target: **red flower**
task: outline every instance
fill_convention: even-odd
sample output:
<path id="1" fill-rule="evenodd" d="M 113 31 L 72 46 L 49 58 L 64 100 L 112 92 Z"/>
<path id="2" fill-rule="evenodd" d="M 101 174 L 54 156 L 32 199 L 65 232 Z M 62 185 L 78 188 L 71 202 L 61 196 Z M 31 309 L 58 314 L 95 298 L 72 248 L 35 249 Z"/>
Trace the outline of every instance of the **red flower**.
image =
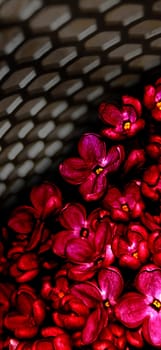
<path id="1" fill-rule="evenodd" d="M 127 342 L 135 348 L 143 349 L 142 348 L 144 347 L 145 343 L 142 332 L 142 327 L 139 327 L 139 328 L 132 330 L 134 329 L 127 329 L 126 332 L 126 336 Z"/>
<path id="2" fill-rule="evenodd" d="M 96 216 L 95 211 L 91 213 L 87 218 L 87 215 L 86 210 L 84 206 L 78 203 L 68 203 L 62 210 L 59 217 L 59 221 L 65 230 L 61 231 L 55 235 L 53 237 L 53 252 L 58 255 L 63 257 L 66 256 L 66 246 L 68 242 L 72 239 L 79 238 L 83 240 L 87 240 L 91 241 L 92 240 L 95 233 L 94 228 L 93 230 L 92 223 L 93 221 Z"/>
<path id="3" fill-rule="evenodd" d="M 36 340 L 32 342 L 19 342 L 15 339 L 11 339 L 9 343 L 9 349 L 12 350 L 63 350 L 72 350 L 72 347 L 69 335 L 67 335 L 64 331 L 57 327 L 48 327 L 43 329 L 42 330 L 42 334 L 44 338 Z"/>
<path id="4" fill-rule="evenodd" d="M 0 335 L 3 334 L 3 328 L 2 330 L 3 324 L 3 319 L 5 315 L 8 311 L 10 306 L 10 299 L 12 294 L 14 290 L 14 286 L 8 283 L 0 283 Z"/>
<path id="5" fill-rule="evenodd" d="M 56 326 L 60 327 L 69 331 L 74 331 L 82 329 L 84 326 L 89 313 L 89 309 L 84 303 L 81 299 L 71 294 L 68 294 L 62 298 L 61 307 L 60 309 L 53 311 L 52 315 L 53 321 Z"/>
<path id="6" fill-rule="evenodd" d="M 106 176 L 110 173 L 117 171 L 124 158 L 124 149 L 122 145 L 114 146 L 107 152 L 105 142 L 101 139 L 99 135 L 95 134 L 84 134 L 81 138 L 78 144 L 78 150 L 81 158 L 76 157 L 67 159 L 60 165 L 59 169 L 61 174 L 66 181 L 74 185 L 80 185 L 79 190 L 81 194 L 86 201 L 96 200 L 100 198 L 104 193 L 107 187 L 107 180 Z"/>
<path id="7" fill-rule="evenodd" d="M 161 121 L 161 78 L 159 78 L 155 83 L 155 85 L 149 85 L 145 86 L 144 95 L 144 103 L 147 108 L 151 110 L 152 117 L 157 121 Z"/>
<path id="8" fill-rule="evenodd" d="M 160 230 L 161 226 L 161 212 L 160 215 L 153 215 L 147 212 L 143 212 L 142 216 L 141 217 L 141 221 L 147 228 L 147 229 L 151 231 Z"/>
<path id="9" fill-rule="evenodd" d="M 67 279 L 65 276 L 61 276 L 60 272 L 60 270 L 56 276 L 55 275 L 54 286 L 52 285 L 52 281 L 50 276 L 44 277 L 41 291 L 41 294 L 44 299 L 49 300 L 52 302 L 52 307 L 57 310 L 58 310 L 61 308 L 62 302 L 64 297 L 69 294 L 69 284 Z"/>
<path id="10" fill-rule="evenodd" d="M 82 283 L 75 285 L 72 289 L 72 293 L 77 297 L 84 302 L 84 303 L 91 311 L 89 315 L 86 319 L 86 322 L 82 331 L 82 344 L 89 344 L 94 342 L 98 337 L 103 328 L 107 326 L 108 318 L 113 316 L 113 308 L 116 304 L 117 299 L 121 293 L 123 288 L 123 280 L 119 270 L 114 267 L 108 267 L 110 268 L 100 270 L 98 274 L 98 285 L 94 282 L 90 282 Z"/>
<path id="11" fill-rule="evenodd" d="M 119 265 L 126 267 L 133 268 L 131 269 L 136 269 L 140 268 L 140 266 L 146 262 L 149 255 L 148 238 L 148 234 L 146 230 L 142 225 L 135 223 L 130 223 L 125 233 L 121 236 L 116 235 L 114 238 L 112 246 L 113 251 L 116 257 L 118 257 L 119 261 Z"/>
<path id="12" fill-rule="evenodd" d="M 149 198 L 155 201 L 159 200 L 161 195 L 161 165 L 150 165 L 145 171 L 143 175 L 143 179 L 141 189 L 144 196 Z"/>
<path id="13" fill-rule="evenodd" d="M 125 350 L 126 348 L 126 342 L 127 344 L 125 328 L 121 325 L 120 325 L 115 322 L 116 323 L 110 323 L 108 326 L 103 329 L 99 336 L 99 339 L 92 344 L 92 349 L 95 350 L 109 349 L 110 350 Z"/>
<path id="14" fill-rule="evenodd" d="M 101 119 L 107 126 L 102 132 L 103 135 L 113 140 L 122 140 L 126 138 L 131 137 L 137 134 L 140 130 L 144 128 L 145 122 L 142 118 L 141 120 L 142 107 L 139 100 L 133 97 L 127 96 L 122 96 L 122 109 L 117 108 L 115 105 L 111 104 L 101 103 L 99 110 L 99 115 Z"/>
<path id="15" fill-rule="evenodd" d="M 130 292 L 126 294 L 119 300 L 115 310 L 117 318 L 126 326 L 130 328 L 134 328 L 138 327 L 142 325 L 142 329 L 143 335 L 147 341 L 153 346 L 161 346 L 161 331 L 160 333 L 161 325 L 161 269 L 154 265 L 147 265 L 141 269 L 136 277 L 135 282 L 135 286 L 138 292 Z"/>
<path id="16" fill-rule="evenodd" d="M 72 230 L 63 231 L 54 236 L 54 244 L 53 249 L 56 254 L 64 256 L 67 258 L 69 263 L 67 264 L 68 276 L 75 280 L 85 280 L 91 278 L 95 273 L 99 269 L 103 266 L 106 267 L 110 265 L 114 260 L 114 256 L 111 250 L 112 231 L 110 226 L 109 219 L 105 218 L 99 221 L 99 215 L 100 211 L 98 210 L 93 211 L 85 221 L 85 215 L 82 216 L 83 211 L 83 207 L 79 205 L 69 205 L 66 209 L 64 213 L 62 213 L 61 222 L 67 227 L 68 222 L 68 230 L 70 225 L 73 225 Z M 70 218 L 70 212 L 71 214 L 71 221 Z M 80 209 L 82 209 L 82 214 L 80 210 Z M 81 222 L 82 226 L 79 226 Z"/>
<path id="17" fill-rule="evenodd" d="M 8 222 L 8 226 L 17 233 L 17 237 L 19 241 L 18 245 L 22 245 L 21 242 L 24 241 L 24 246 L 27 251 L 33 250 L 40 242 L 47 247 L 46 242 L 48 238 L 49 232 L 44 226 L 44 221 L 49 214 L 58 212 L 60 210 L 62 202 L 61 201 L 61 194 L 58 188 L 54 185 L 49 184 L 45 183 L 41 185 L 33 188 L 30 195 L 30 198 L 33 206 L 21 206 L 15 209 L 10 218 Z M 43 248 L 41 246 L 40 250 Z"/>
<path id="18" fill-rule="evenodd" d="M 155 231 L 151 234 L 149 236 L 149 248 L 152 254 L 152 260 L 154 263 L 155 264 L 161 267 L 161 227 L 160 225 L 160 230 Z"/>
<path id="19" fill-rule="evenodd" d="M 14 333 L 15 337 L 19 339 L 33 338 L 38 332 L 39 328 L 43 321 L 45 317 L 45 304 L 40 298 L 36 296 L 35 291 L 29 285 L 23 285 L 13 294 L 12 299 L 14 310 L 9 313 L 5 316 L 4 323 L 5 327 Z"/>
<path id="20" fill-rule="evenodd" d="M 104 198 L 102 203 L 103 203 L 104 208 L 110 211 L 111 216 L 113 220 L 117 220 L 126 221 L 140 217 L 145 207 L 140 193 L 140 186 L 139 186 L 137 181 L 133 181 L 128 184 L 125 187 L 123 194 L 120 191 L 120 190 L 115 187 L 111 187 L 108 191 Z"/>
<path id="21" fill-rule="evenodd" d="M 16 259 L 10 264 L 10 275 L 15 278 L 15 280 L 19 283 L 24 283 L 29 281 L 36 277 L 39 272 L 39 266 L 38 257 L 36 254 L 32 253 L 23 253 L 23 248 L 22 246 L 22 250 Z"/>
<path id="22" fill-rule="evenodd" d="M 159 161 L 161 164 L 161 136 L 159 135 L 151 135 L 149 139 L 149 142 L 146 148 L 146 150 L 149 156 L 154 159 Z"/>

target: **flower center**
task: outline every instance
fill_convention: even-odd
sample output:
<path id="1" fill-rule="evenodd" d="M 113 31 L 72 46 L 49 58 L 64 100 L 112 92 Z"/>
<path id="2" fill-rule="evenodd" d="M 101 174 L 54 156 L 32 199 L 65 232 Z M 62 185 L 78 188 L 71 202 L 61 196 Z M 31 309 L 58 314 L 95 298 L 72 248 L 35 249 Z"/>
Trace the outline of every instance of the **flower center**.
<path id="1" fill-rule="evenodd" d="M 102 264 L 103 260 L 103 258 L 99 257 L 101 258 L 97 258 L 95 262 L 95 266 L 96 264 L 97 266 Z"/>
<path id="2" fill-rule="evenodd" d="M 84 238 L 87 238 L 89 234 L 89 230 L 85 228 L 82 228 L 80 232 L 80 236 Z"/>
<path id="3" fill-rule="evenodd" d="M 129 130 L 131 126 L 131 124 L 128 120 L 127 122 L 125 122 L 123 126 L 124 130 Z"/>
<path id="4" fill-rule="evenodd" d="M 131 255 L 134 257 L 137 259 L 138 259 L 138 252 L 135 252 Z"/>
<path id="5" fill-rule="evenodd" d="M 161 101 L 160 101 L 156 103 L 157 108 L 160 110 L 161 110 Z"/>
<path id="6" fill-rule="evenodd" d="M 98 176 L 104 169 L 101 167 L 96 167 L 94 171 Z"/>
<path id="7" fill-rule="evenodd" d="M 152 307 L 157 311 L 160 311 L 161 307 L 161 302 L 159 300 L 155 299 L 154 299 L 152 303 Z"/>
<path id="8" fill-rule="evenodd" d="M 64 293 L 63 292 L 59 292 L 58 296 L 60 297 L 58 298 L 63 298 L 64 297 Z"/>
<path id="9" fill-rule="evenodd" d="M 123 211 L 128 212 L 129 210 L 129 208 L 127 204 L 124 204 L 121 206 Z"/>
<path id="10" fill-rule="evenodd" d="M 107 309 L 108 308 L 110 307 L 110 303 L 107 299 L 104 303 L 104 305 Z"/>

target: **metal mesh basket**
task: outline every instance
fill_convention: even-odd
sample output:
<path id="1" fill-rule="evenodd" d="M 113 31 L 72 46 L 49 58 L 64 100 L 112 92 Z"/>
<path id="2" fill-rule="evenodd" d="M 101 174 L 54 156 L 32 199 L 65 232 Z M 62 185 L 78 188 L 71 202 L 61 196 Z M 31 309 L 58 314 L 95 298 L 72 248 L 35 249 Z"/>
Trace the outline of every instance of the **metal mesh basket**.
<path id="1" fill-rule="evenodd" d="M 125 1 L 117 0 L 0 0 L 0 92 L 1 96 L 0 105 L 0 195 L 6 205 L 13 202 L 22 189 L 41 179 L 46 171 L 51 173 L 64 153 L 69 151 L 76 137 L 94 123 L 98 103 L 117 91 L 125 89 L 129 92 L 132 87 L 137 88 L 142 85 L 142 79 L 153 73 L 159 74 L 161 58 L 161 0 L 154 1 L 148 0 L 144 2 L 140 0 Z"/>

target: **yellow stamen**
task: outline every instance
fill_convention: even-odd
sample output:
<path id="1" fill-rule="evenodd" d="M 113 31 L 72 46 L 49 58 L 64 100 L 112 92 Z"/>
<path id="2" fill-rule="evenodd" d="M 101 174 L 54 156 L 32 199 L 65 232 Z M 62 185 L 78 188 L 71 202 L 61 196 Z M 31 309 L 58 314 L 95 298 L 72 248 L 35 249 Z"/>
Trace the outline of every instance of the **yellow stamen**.
<path id="1" fill-rule="evenodd" d="M 135 257 L 137 260 L 139 256 L 138 257 L 138 252 L 136 252 L 132 254 L 134 258 Z"/>
<path id="2" fill-rule="evenodd" d="M 106 308 L 110 307 L 110 305 L 109 301 L 106 301 L 104 304 Z"/>
<path id="3" fill-rule="evenodd" d="M 96 265 L 98 265 L 102 264 L 103 260 L 103 258 L 98 258 L 95 262 Z"/>
<path id="4" fill-rule="evenodd" d="M 103 169 L 104 168 L 100 167 L 95 170 L 95 171 L 98 176 L 103 170 Z"/>
<path id="5" fill-rule="evenodd" d="M 84 229 L 86 228 L 82 229 L 80 234 L 82 238 L 83 237 L 86 238 L 87 237 L 89 233 L 88 229 Z"/>
<path id="6" fill-rule="evenodd" d="M 153 303 L 151 304 L 155 306 L 156 309 L 157 307 L 158 311 L 161 307 L 161 302 L 159 300 L 155 299 L 154 299 Z"/>
<path id="7" fill-rule="evenodd" d="M 156 105 L 159 110 L 161 110 L 161 101 L 159 102 L 157 102 Z"/>
<path id="8" fill-rule="evenodd" d="M 131 126 L 131 124 L 128 120 L 128 122 L 125 122 L 123 128 L 124 126 L 124 130 L 129 130 Z"/>
<path id="9" fill-rule="evenodd" d="M 59 298 L 63 298 L 64 297 L 64 293 L 62 292 L 61 292 L 58 294 Z"/>
<path id="10" fill-rule="evenodd" d="M 123 204 L 122 206 L 122 210 L 126 212 L 130 211 L 129 210 L 129 208 L 127 204 Z"/>

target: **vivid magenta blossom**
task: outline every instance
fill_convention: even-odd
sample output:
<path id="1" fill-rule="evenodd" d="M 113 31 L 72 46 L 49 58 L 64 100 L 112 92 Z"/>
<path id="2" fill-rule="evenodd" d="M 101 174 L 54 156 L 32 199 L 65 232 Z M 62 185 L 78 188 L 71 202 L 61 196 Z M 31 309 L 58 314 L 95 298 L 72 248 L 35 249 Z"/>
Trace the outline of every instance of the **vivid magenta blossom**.
<path id="1" fill-rule="evenodd" d="M 148 234 L 147 230 L 143 226 L 138 223 L 133 223 L 131 222 L 123 234 L 120 236 L 116 234 L 113 240 L 112 247 L 114 254 L 119 260 L 119 265 L 122 266 L 130 268 L 135 270 L 136 269 L 140 268 L 147 260 L 149 255 Z"/>
<path id="2" fill-rule="evenodd" d="M 152 200 L 156 201 L 160 199 L 161 195 L 161 165 L 150 165 L 145 171 L 143 175 L 143 179 L 141 187 L 142 192 L 145 197 L 147 197 Z"/>
<path id="3" fill-rule="evenodd" d="M 153 346 L 160 347 L 161 345 L 161 331 L 160 333 L 161 325 L 161 269 L 154 265 L 146 265 L 141 269 L 136 277 L 135 282 L 136 292 L 131 292 L 124 294 L 117 304 L 115 310 L 116 316 L 126 327 L 130 328 L 134 328 L 138 327 L 142 325 L 142 329 L 143 335 L 148 343 Z"/>
<path id="4" fill-rule="evenodd" d="M 82 345 L 89 344 L 96 340 L 101 332 L 107 325 L 110 318 L 113 317 L 113 309 L 117 302 L 117 300 L 121 293 L 124 285 L 123 280 L 120 271 L 116 268 L 112 266 L 106 269 L 101 269 L 98 274 L 98 283 L 94 282 L 87 282 L 74 285 L 71 290 L 72 294 L 81 300 L 91 311 L 89 315 L 86 319 L 86 322 L 83 328 L 82 333 Z"/>
<path id="5" fill-rule="evenodd" d="M 111 216 L 113 220 L 116 220 L 127 221 L 131 219 L 135 219 L 140 217 L 145 207 L 140 191 L 140 183 L 139 185 L 137 181 L 133 181 L 126 185 L 123 194 L 118 188 L 114 187 L 111 187 L 103 199 L 103 206 L 105 209 L 110 211 Z"/>
<path id="6" fill-rule="evenodd" d="M 107 175 L 117 171 L 120 165 L 124 159 L 124 150 L 123 146 L 119 145 L 111 147 L 107 152 L 106 147 L 105 143 L 98 134 L 84 134 L 80 139 L 78 146 L 78 150 L 80 157 L 75 157 L 66 159 L 59 167 L 60 172 L 66 181 L 74 185 L 79 185 L 79 190 L 81 194 L 86 201 L 90 201 L 99 199 L 104 193 L 107 187 Z"/>
<path id="7" fill-rule="evenodd" d="M 63 228 L 63 230 L 53 236 L 53 252 L 58 255 L 64 257 L 66 256 L 66 246 L 68 242 L 72 239 L 76 238 L 80 238 L 83 240 L 92 240 L 95 233 L 95 231 L 92 226 L 93 221 L 96 216 L 95 211 L 93 212 L 88 216 L 87 215 L 85 207 L 82 204 L 78 203 L 68 203 L 61 211 L 59 217 L 59 221 L 61 225 Z"/>
<path id="8" fill-rule="evenodd" d="M 141 104 L 139 100 L 133 97 L 127 96 L 122 96 L 122 108 L 120 109 L 114 105 L 110 104 L 102 103 L 99 109 L 99 115 L 102 121 L 107 125 L 105 129 L 102 130 L 102 134 L 107 137 L 113 140 L 123 140 L 127 138 L 131 137 L 137 134 L 140 130 L 144 128 L 145 122 L 141 117 L 142 112 L 142 108 Z"/>
<path id="9" fill-rule="evenodd" d="M 60 216 L 60 222 L 65 226 L 67 230 L 57 233 L 53 238 L 53 249 L 54 253 L 66 258 L 68 262 L 67 268 L 69 277 L 75 280 L 86 280 L 92 277 L 99 268 L 109 266 L 114 260 L 114 256 L 111 250 L 112 232 L 109 219 L 105 217 L 104 219 L 99 220 L 100 210 L 94 210 L 87 219 L 86 212 L 83 206 L 79 204 L 70 204 L 65 207 Z"/>
<path id="10" fill-rule="evenodd" d="M 151 110 L 151 114 L 154 119 L 159 122 L 161 121 L 161 78 L 159 78 L 155 83 L 153 87 L 153 85 L 149 85 L 145 86 L 144 93 L 144 103 L 146 107 L 150 110 Z"/>

